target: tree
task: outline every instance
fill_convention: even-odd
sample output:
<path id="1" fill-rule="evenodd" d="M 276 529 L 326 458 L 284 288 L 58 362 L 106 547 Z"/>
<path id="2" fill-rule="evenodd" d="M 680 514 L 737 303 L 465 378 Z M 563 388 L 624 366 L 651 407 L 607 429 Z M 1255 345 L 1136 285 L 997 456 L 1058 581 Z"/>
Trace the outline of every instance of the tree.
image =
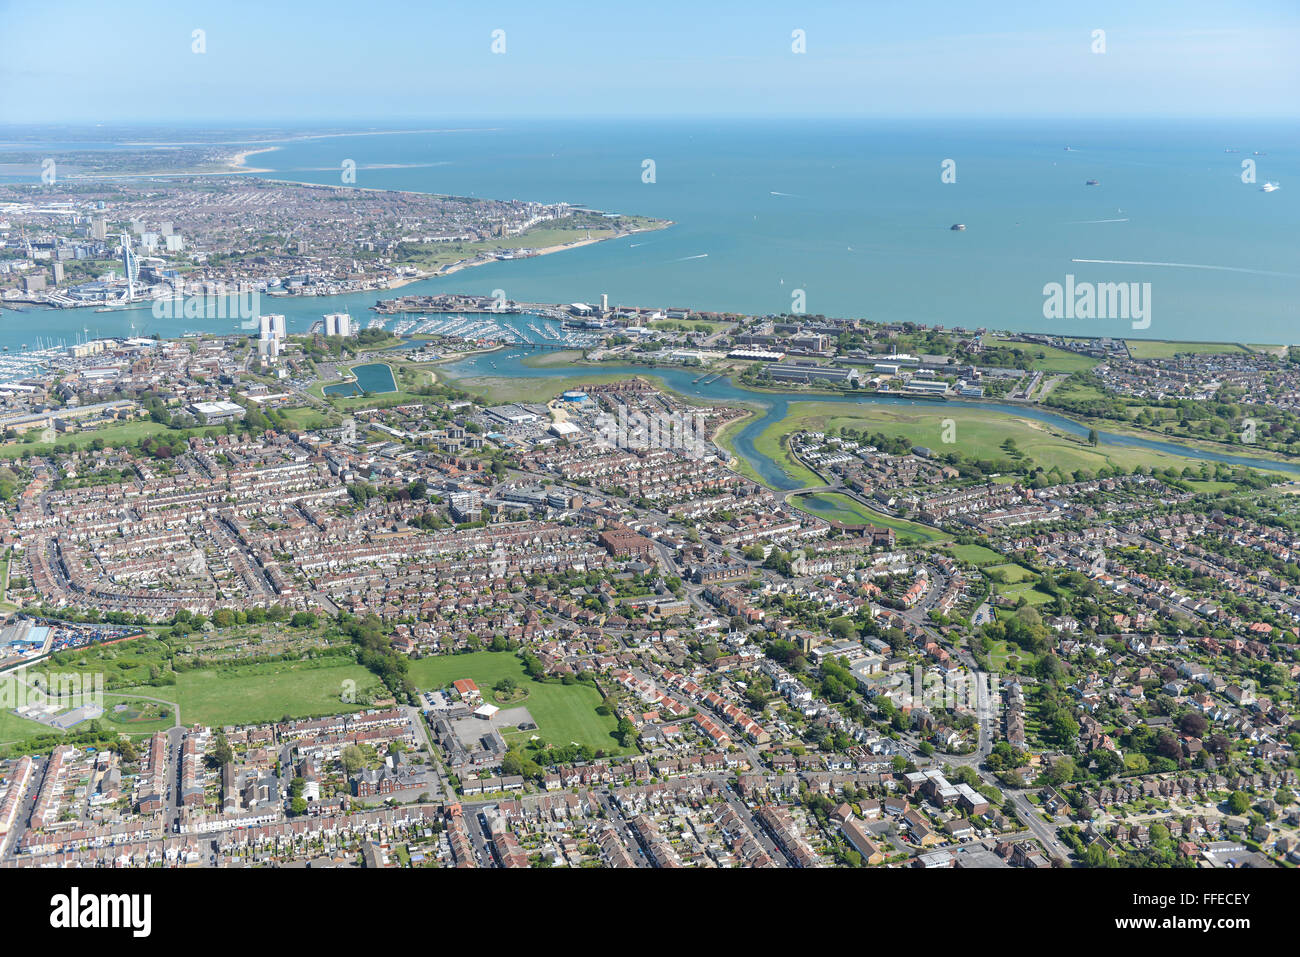
<path id="1" fill-rule="evenodd" d="M 637 736 L 637 732 L 635 726 L 628 718 L 624 717 L 619 719 L 615 735 L 621 746 L 625 748 L 629 748 L 635 743 Z"/>
<path id="2" fill-rule="evenodd" d="M 1075 777 L 1076 766 L 1073 760 L 1067 756 L 1063 756 L 1054 761 L 1051 766 L 1045 774 L 1048 781 L 1055 786 L 1067 783 Z"/>
<path id="3" fill-rule="evenodd" d="M 1208 726 L 1208 722 L 1204 716 L 1197 712 L 1189 712 L 1182 717 L 1179 724 L 1180 728 L 1184 733 L 1197 738 L 1203 737 Z"/>
<path id="4" fill-rule="evenodd" d="M 343 748 L 340 756 L 343 767 L 346 773 L 350 775 L 356 773 L 361 770 L 365 763 L 365 758 L 364 753 L 361 748 L 355 745 L 348 745 Z"/>
<path id="5" fill-rule="evenodd" d="M 214 743 L 208 753 L 209 765 L 215 768 L 219 768 L 234 761 L 233 750 L 222 732 L 218 732 L 214 739 Z"/>
<path id="6" fill-rule="evenodd" d="M 1238 790 L 1231 793 L 1228 799 L 1228 805 L 1233 814 L 1238 815 L 1242 815 L 1248 812 L 1251 806 L 1248 796 L 1243 792 Z"/>
<path id="7" fill-rule="evenodd" d="M 1088 437 L 1088 441 L 1091 446 L 1096 447 L 1099 443 L 1099 435 L 1096 429 L 1090 429 Z"/>

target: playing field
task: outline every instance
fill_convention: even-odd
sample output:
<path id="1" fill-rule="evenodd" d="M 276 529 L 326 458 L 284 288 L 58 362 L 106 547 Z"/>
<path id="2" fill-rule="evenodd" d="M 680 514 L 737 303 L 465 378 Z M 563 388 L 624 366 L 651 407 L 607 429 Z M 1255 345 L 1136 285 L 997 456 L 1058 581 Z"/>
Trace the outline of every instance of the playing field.
<path id="1" fill-rule="evenodd" d="M 1187 342 L 1129 339 L 1125 341 L 1131 356 L 1138 359 L 1171 358 L 1179 354 L 1198 354 L 1246 353 L 1251 351 L 1239 343 L 1213 342 Z"/>
<path id="2" fill-rule="evenodd" d="M 123 689 L 124 693 L 156 698 L 179 704 L 184 724 L 200 723 L 211 726 L 279 721 L 282 716 L 303 717 L 337 714 L 358 710 L 360 706 L 343 701 L 345 691 L 357 696 L 379 687 L 379 681 L 371 672 L 345 659 L 340 663 L 328 662 L 326 667 L 314 666 L 307 662 L 273 663 L 226 670 L 201 670 L 176 673 L 176 684 Z"/>
<path id="3" fill-rule="evenodd" d="M 551 745 L 583 744 L 612 753 L 627 753 L 611 735 L 617 724 L 615 717 L 598 715 L 595 710 L 601 702 L 601 694 L 591 685 L 580 683 L 567 685 L 557 682 L 537 682 L 527 677 L 522 659 L 508 652 L 478 652 L 469 654 L 437 656 L 412 660 L 408 676 L 421 690 L 435 690 L 449 686 L 453 681 L 465 678 L 475 681 L 487 701 L 492 701 L 492 687 L 504 677 L 512 677 L 529 696 L 516 703 L 528 709 L 539 727 L 537 731 L 505 733 L 507 740 L 538 735 Z"/>
<path id="4" fill-rule="evenodd" d="M 1005 562 L 1005 556 L 984 546 L 978 545 L 955 544 L 944 547 L 946 551 L 950 552 L 954 558 L 979 566 L 993 565 Z"/>
<path id="5" fill-rule="evenodd" d="M 988 566 L 984 570 L 990 573 L 996 573 L 1007 584 L 1015 584 L 1025 581 L 1037 581 L 1038 577 L 1035 573 L 1016 563 L 1008 563 Z"/>

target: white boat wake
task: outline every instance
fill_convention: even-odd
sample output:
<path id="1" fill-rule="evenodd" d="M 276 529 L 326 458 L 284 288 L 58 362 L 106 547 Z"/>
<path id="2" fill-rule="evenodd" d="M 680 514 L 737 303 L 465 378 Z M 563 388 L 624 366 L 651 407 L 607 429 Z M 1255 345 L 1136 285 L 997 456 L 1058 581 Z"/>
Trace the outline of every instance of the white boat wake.
<path id="1" fill-rule="evenodd" d="M 1070 261 L 1077 263 L 1126 265 L 1180 268 L 1235 272 L 1249 274 L 1288 277 L 1300 276 L 1300 274 L 1229 266 L 1146 261 L 1130 261 L 1074 258 Z"/>

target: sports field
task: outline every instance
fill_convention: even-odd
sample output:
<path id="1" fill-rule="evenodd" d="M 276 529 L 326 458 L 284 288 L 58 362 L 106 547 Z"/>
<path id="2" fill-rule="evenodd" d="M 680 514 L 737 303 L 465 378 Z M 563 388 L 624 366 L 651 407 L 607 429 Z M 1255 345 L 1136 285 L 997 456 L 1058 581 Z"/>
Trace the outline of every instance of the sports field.
<path id="1" fill-rule="evenodd" d="M 594 709 L 601 704 L 601 695 L 593 686 L 582 683 L 566 685 L 556 681 L 537 682 L 527 676 L 522 659 L 509 652 L 485 652 L 437 656 L 411 660 L 408 676 L 421 690 L 434 690 L 447 687 L 454 681 L 465 677 L 475 681 L 487 701 L 492 701 L 492 687 L 504 677 L 512 677 L 528 695 L 515 703 L 527 708 L 538 725 L 537 731 L 505 733 L 506 739 L 539 736 L 551 745 L 583 744 L 612 753 L 627 753 L 611 735 L 617 724 L 615 717 L 598 715 Z"/>

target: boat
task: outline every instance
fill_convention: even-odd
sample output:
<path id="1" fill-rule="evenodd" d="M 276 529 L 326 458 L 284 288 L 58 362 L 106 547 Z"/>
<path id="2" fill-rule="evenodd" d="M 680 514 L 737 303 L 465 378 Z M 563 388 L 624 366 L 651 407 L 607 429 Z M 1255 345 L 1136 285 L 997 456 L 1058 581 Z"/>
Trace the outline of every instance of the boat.
<path id="1" fill-rule="evenodd" d="M 1262 186 L 1260 187 L 1260 191 L 1271 192 L 1281 188 L 1278 184 L 1271 182 L 1267 182 Z"/>
<path id="2" fill-rule="evenodd" d="M 1090 186 L 1095 186 L 1099 185 L 1099 181 L 1095 179 L 1090 179 L 1086 181 L 1085 185 Z"/>
<path id="3" fill-rule="evenodd" d="M 967 228 L 965 224 L 959 224 L 954 224 L 949 228 L 954 231 L 962 231 Z"/>

